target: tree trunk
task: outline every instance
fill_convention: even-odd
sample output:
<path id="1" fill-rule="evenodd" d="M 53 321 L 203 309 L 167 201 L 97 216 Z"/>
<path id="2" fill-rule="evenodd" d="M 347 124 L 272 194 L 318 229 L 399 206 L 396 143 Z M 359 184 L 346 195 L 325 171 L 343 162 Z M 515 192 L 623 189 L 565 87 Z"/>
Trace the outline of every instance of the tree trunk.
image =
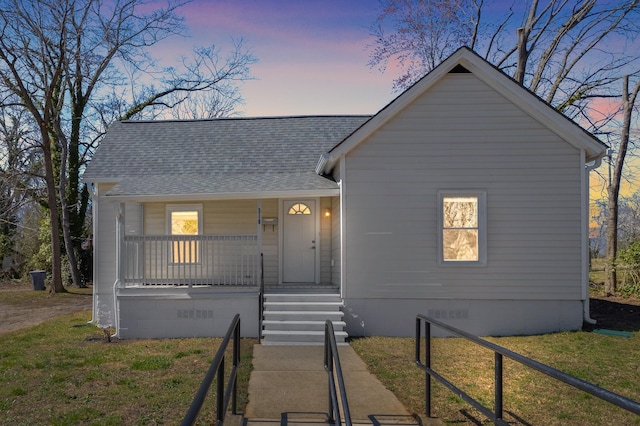
<path id="1" fill-rule="evenodd" d="M 57 293 L 66 292 L 62 282 L 61 265 L 62 267 L 61 256 L 60 231 L 55 181 L 52 160 L 51 143 L 48 130 L 44 124 L 41 124 L 41 133 L 45 170 L 45 178 L 47 189 L 47 198 L 49 210 L 51 230 L 52 264 L 50 293 Z"/>
<path id="2" fill-rule="evenodd" d="M 517 66 L 514 75 L 514 80 L 521 84 L 524 84 L 525 75 L 527 67 L 529 56 L 531 52 L 526 44 L 530 41 L 530 36 L 536 17 L 538 0 L 534 0 L 530 6 L 526 21 L 522 27 L 517 29 Z"/>
<path id="3" fill-rule="evenodd" d="M 618 240 L 617 235 L 618 213 L 618 204 L 619 186 L 611 182 L 607 187 L 608 201 L 606 227 L 606 251 L 605 274 L 605 292 L 608 297 L 617 292 L 617 280 L 616 261 Z"/>
<path id="4" fill-rule="evenodd" d="M 67 143 L 63 139 L 62 159 L 63 164 L 69 167 L 62 167 L 68 171 L 68 180 L 66 175 L 60 174 L 60 186 L 59 193 L 61 204 L 63 235 L 73 283 L 77 287 L 84 287 L 76 254 L 80 248 L 80 242 L 84 225 L 85 214 L 79 208 L 86 208 L 86 204 L 79 203 L 79 194 L 80 157 L 79 148 L 81 119 L 83 112 L 83 104 L 79 103 L 76 98 L 72 100 L 74 115 L 72 122 L 71 135 Z M 64 139 L 62 129 L 57 128 L 60 138 Z M 80 96 L 76 92 L 74 96 Z"/>

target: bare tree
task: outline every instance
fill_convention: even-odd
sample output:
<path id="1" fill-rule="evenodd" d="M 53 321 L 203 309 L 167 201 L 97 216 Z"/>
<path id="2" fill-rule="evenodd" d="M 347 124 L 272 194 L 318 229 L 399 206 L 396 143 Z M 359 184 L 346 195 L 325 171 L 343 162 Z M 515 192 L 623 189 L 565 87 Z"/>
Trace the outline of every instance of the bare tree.
<path id="1" fill-rule="evenodd" d="M 249 66 L 255 63 L 256 59 L 246 50 L 243 39 L 233 42 L 234 47 L 223 60 L 222 52 L 213 45 L 206 47 L 195 47 L 191 58 L 181 58 L 181 72 L 173 68 L 164 68 L 160 80 L 163 88 L 144 87 L 139 91 L 135 91 L 131 94 L 132 102 L 120 104 L 127 109 L 120 115 L 119 119 L 156 118 L 164 118 L 168 117 L 182 119 L 213 118 L 231 115 L 237 106 L 243 103 L 238 84 L 250 78 Z"/>
<path id="2" fill-rule="evenodd" d="M 376 39 L 368 66 L 378 68 L 384 73 L 390 61 L 397 61 L 403 72 L 394 82 L 394 90 L 402 90 L 410 86 L 462 45 L 468 45 L 473 48 L 477 37 L 479 5 L 473 0 L 387 0 L 381 1 L 382 10 L 371 30 Z"/>
<path id="3" fill-rule="evenodd" d="M 5 257 L 12 257 L 15 252 L 15 245 L 14 237 L 21 224 L 21 217 L 24 211 L 32 201 L 32 197 L 37 190 L 37 176 L 34 169 L 38 167 L 37 157 L 27 141 L 29 126 L 25 119 L 26 113 L 22 108 L 8 106 L 0 110 L 0 262 Z"/>
<path id="4" fill-rule="evenodd" d="M 402 75 L 394 81 L 394 90 L 404 90 L 429 71 L 460 46 L 467 45 L 526 87 L 569 116 L 576 116 L 584 105 L 579 102 L 599 95 L 598 89 L 609 85 L 628 71 L 626 67 L 640 57 L 640 53 L 624 48 L 637 39 L 640 28 L 640 0 L 599 3 L 594 0 L 571 2 L 564 0 L 533 1 L 525 3 L 516 2 L 501 16 L 491 16 L 496 21 L 486 22 L 485 4 L 483 0 L 460 0 L 453 2 L 442 0 L 382 0 L 381 13 L 371 30 L 376 40 L 371 52 L 369 66 L 378 66 L 384 71 L 385 65 L 396 60 L 402 69 Z M 611 50 L 610 46 L 621 46 Z"/>
<path id="5" fill-rule="evenodd" d="M 622 115 L 623 117 L 620 132 L 620 140 L 618 144 L 617 154 L 613 166 L 613 172 L 607 189 L 608 201 L 608 208 L 606 232 L 606 256 L 607 260 L 605 268 L 606 273 L 605 290 L 608 295 L 614 294 L 617 289 L 617 282 L 616 261 L 618 246 L 619 197 L 620 193 L 620 187 L 625 161 L 629 148 L 633 112 L 636 108 L 636 102 L 640 88 L 640 78 L 637 78 L 634 87 L 630 87 L 630 80 L 629 76 L 625 76 L 622 81 Z"/>
<path id="6" fill-rule="evenodd" d="M 621 197 L 618 218 L 619 216 L 618 231 L 621 247 L 627 246 L 640 238 L 640 190 L 626 197 Z"/>
<path id="7" fill-rule="evenodd" d="M 60 224 L 74 284 L 82 285 L 74 248 L 79 245 L 89 194 L 80 184 L 80 173 L 108 124 L 115 118 L 109 102 L 114 94 L 121 99 L 118 106 L 125 107 L 125 118 L 139 116 L 147 109 L 170 108 L 181 103 L 192 93 L 220 90 L 227 80 L 241 80 L 248 76 L 248 66 L 256 60 L 246 51 L 237 50 L 234 63 L 215 63 L 215 53 L 199 51 L 193 64 L 180 71 L 173 69 L 158 69 L 147 53 L 147 48 L 170 36 L 181 33 L 184 28 L 177 11 L 187 1 L 169 1 L 167 7 L 149 11 L 147 2 L 140 0 L 116 0 L 109 2 L 94 0 L 8 0 L 0 11 L 0 80 L 7 89 L 20 99 L 20 105 L 30 113 L 39 129 L 52 231 L 53 263 L 52 292 L 64 291 L 61 279 Z M 145 79 L 158 85 L 144 84 Z M 136 74 L 126 72 L 134 69 Z"/>

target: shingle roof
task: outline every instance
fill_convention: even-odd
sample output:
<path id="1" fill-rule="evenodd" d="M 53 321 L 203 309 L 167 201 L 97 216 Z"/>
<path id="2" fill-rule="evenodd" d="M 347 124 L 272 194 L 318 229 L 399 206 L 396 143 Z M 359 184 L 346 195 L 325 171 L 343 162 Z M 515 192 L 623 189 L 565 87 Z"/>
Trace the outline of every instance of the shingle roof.
<path id="1" fill-rule="evenodd" d="M 336 183 L 315 174 L 315 167 L 319 157 L 345 138 L 366 121 L 371 116 L 303 116 L 299 117 L 233 118 L 206 120 L 167 121 L 126 121 L 113 123 L 83 175 L 86 182 L 118 182 L 108 195 L 140 195 L 145 196 L 250 193 L 332 189 L 337 187 Z"/>

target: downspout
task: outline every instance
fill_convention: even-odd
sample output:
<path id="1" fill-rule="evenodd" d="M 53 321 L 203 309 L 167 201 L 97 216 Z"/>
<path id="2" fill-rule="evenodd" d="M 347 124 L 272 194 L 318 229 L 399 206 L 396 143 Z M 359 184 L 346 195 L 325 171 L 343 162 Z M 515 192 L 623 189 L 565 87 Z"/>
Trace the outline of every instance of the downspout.
<path id="1" fill-rule="evenodd" d="M 97 289 L 96 281 L 97 271 L 97 260 L 99 255 L 98 252 L 98 245 L 96 244 L 98 216 L 98 187 L 94 184 L 90 184 L 89 186 L 91 194 L 92 216 L 92 245 L 91 249 L 93 250 L 92 267 L 93 282 L 92 295 L 92 315 L 91 320 L 87 323 L 92 324 L 97 322 Z"/>
<path id="2" fill-rule="evenodd" d="M 583 230 L 583 235 L 585 235 L 583 243 L 583 249 L 586 253 L 583 258 L 584 265 L 582 275 L 583 322 L 594 325 L 598 322 L 590 317 L 589 279 L 589 260 L 590 256 L 589 249 L 589 209 L 590 205 L 589 182 L 590 172 L 600 166 L 602 161 L 601 157 L 590 164 L 585 164 L 585 171 L 583 175 L 583 197 L 584 202 L 583 211 L 583 219 L 584 223 Z"/>
<path id="3" fill-rule="evenodd" d="M 118 278 L 117 278 L 114 283 L 113 287 L 114 309 L 114 316 L 115 330 L 114 334 L 111 335 L 112 339 L 119 336 L 119 318 L 120 314 L 119 309 L 119 305 L 117 297 L 117 287 L 118 289 L 120 283 L 120 279 Z"/>

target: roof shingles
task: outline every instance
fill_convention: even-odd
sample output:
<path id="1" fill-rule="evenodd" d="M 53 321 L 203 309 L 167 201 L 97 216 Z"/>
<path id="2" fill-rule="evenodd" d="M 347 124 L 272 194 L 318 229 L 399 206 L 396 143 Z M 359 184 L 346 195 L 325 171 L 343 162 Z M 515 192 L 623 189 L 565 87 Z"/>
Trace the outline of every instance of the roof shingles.
<path id="1" fill-rule="evenodd" d="M 166 121 L 129 121 L 113 123 L 84 173 L 84 180 L 89 182 L 104 181 L 118 182 L 108 195 L 172 195 L 229 194 L 328 189 L 337 187 L 335 183 L 315 174 L 315 166 L 320 156 L 347 137 L 370 117 L 366 116 L 302 116 L 298 117 L 232 118 L 208 120 Z"/>

